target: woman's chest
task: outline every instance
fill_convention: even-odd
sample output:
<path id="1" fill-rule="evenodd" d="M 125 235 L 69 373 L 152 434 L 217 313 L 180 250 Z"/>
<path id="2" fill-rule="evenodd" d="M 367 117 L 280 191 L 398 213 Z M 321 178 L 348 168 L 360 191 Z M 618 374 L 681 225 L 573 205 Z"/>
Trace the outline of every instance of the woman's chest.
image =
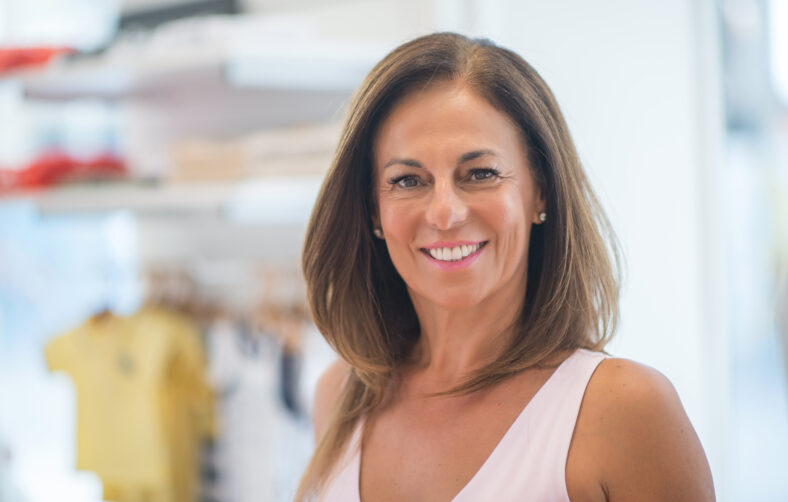
<path id="1" fill-rule="evenodd" d="M 365 437 L 360 468 L 360 493 L 362 501 L 432 501 L 451 500 L 472 478 L 492 450 L 503 433 L 500 428 L 488 423 L 462 424 L 453 423 L 452 417 L 433 417 L 433 421 L 443 423 L 440 428 L 409 427 L 404 424 L 386 428 L 387 432 L 373 432 Z M 378 423 L 377 431 L 383 430 L 382 423 Z"/>
<path id="2" fill-rule="evenodd" d="M 424 402 L 420 403 L 408 402 L 392 406 L 374 416 L 366 425 L 360 462 L 360 492 L 362 501 L 450 501 L 473 480 L 481 468 L 491 457 L 538 388 L 538 385 L 509 385 L 480 399 L 457 403 Z"/>
<path id="3" fill-rule="evenodd" d="M 539 484 L 546 475 L 553 478 L 552 486 L 569 495 L 572 501 L 606 501 L 600 486 L 598 467 L 600 460 L 592 448 L 593 428 L 583 420 L 586 413 L 579 414 L 576 428 L 563 431 L 547 440 L 535 437 L 531 440 L 527 436 L 550 431 L 551 420 L 546 416 L 533 416 L 540 414 L 539 402 L 530 403 L 539 388 L 538 380 L 535 385 L 515 385 L 499 395 L 494 394 L 472 406 L 462 407 L 422 407 L 408 406 L 392 407 L 372 417 L 365 427 L 359 470 L 359 486 L 361 501 L 450 501 L 465 502 L 469 500 L 488 499 L 489 491 L 498 489 L 503 482 L 512 486 L 502 488 L 517 491 L 516 499 L 529 490 L 533 480 Z M 562 435 L 570 447 L 561 452 Z M 541 423 L 540 430 L 531 430 L 531 423 Z"/>

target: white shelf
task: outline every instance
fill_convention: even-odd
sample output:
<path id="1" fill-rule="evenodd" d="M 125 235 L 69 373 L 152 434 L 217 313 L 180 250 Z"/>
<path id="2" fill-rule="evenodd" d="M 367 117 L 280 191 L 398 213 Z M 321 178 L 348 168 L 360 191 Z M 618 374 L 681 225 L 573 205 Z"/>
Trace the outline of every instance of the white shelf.
<path id="1" fill-rule="evenodd" d="M 228 182 L 203 182 L 168 184 L 146 186 L 137 184 L 117 183 L 102 185 L 82 185 L 1 196 L 0 202 L 23 199 L 33 201 L 41 213 L 47 215 L 74 213 L 102 213 L 118 211 L 130 211 L 140 215 L 165 216 L 175 216 L 211 213 L 221 215 L 234 222 L 242 223 L 289 224 L 306 224 L 323 179 L 317 177 L 298 178 L 265 178 Z"/>
<path id="2" fill-rule="evenodd" d="M 390 48 L 382 45 L 332 42 L 331 43 L 290 45 L 285 47 L 263 47 L 252 50 L 236 50 L 225 60 L 224 71 L 228 83 L 234 86 L 246 88 L 267 88 L 290 89 L 305 91 L 352 91 L 356 89 L 365 76 Z"/>
<path id="3" fill-rule="evenodd" d="M 186 79 L 205 85 L 216 86 L 222 84 L 223 56 L 215 51 L 196 52 L 179 50 L 161 54 L 145 55 L 121 54 L 107 54 L 83 59 L 63 60 L 42 70 L 34 70 L 22 73 L 18 77 L 28 98 L 43 100 L 66 100 L 83 98 L 116 99 L 168 92 L 186 83 Z"/>
<path id="4" fill-rule="evenodd" d="M 18 76 L 29 99 L 58 101 L 85 98 L 116 100 L 134 97 L 159 96 L 185 89 L 205 89 L 216 92 L 249 91 L 295 91 L 294 100 L 303 99 L 303 95 L 349 96 L 380 57 L 385 54 L 387 47 L 346 43 L 319 43 L 317 41 L 284 47 L 263 46 L 259 48 L 238 50 L 193 48 L 162 52 L 146 50 L 137 55 L 125 50 L 122 54 L 109 54 L 85 60 L 64 61 L 47 69 L 24 73 Z"/>

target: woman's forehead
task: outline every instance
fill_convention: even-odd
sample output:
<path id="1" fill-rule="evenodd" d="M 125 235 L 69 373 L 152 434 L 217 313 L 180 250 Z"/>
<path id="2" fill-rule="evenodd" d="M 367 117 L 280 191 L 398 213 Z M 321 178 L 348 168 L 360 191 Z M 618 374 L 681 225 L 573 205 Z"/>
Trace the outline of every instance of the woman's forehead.
<path id="1" fill-rule="evenodd" d="M 513 148 L 522 149 L 521 134 L 509 116 L 500 111 L 474 90 L 465 84 L 458 82 L 438 82 L 422 90 L 411 92 L 398 102 L 382 121 L 373 142 L 375 159 L 381 161 L 381 156 L 411 154 L 443 148 L 448 150 L 469 149 L 509 150 Z"/>

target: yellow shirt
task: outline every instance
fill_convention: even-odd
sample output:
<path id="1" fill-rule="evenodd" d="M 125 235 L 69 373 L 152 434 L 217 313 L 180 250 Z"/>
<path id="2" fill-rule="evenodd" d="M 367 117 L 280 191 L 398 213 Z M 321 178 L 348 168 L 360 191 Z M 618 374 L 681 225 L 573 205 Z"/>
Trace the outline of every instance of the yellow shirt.
<path id="1" fill-rule="evenodd" d="M 214 394 L 206 382 L 206 361 L 199 333 L 187 317 L 167 310 L 150 308 L 142 311 L 133 317 L 138 329 L 170 340 L 172 347 L 172 358 L 167 377 L 167 386 L 162 386 L 159 398 L 162 412 L 162 419 L 168 434 L 168 446 L 172 454 L 171 475 L 176 501 L 181 502 L 194 502 L 198 491 L 197 474 L 199 469 L 200 439 L 207 437 L 215 437 L 217 427 L 214 410 Z"/>
<path id="2" fill-rule="evenodd" d="M 96 472 L 104 482 L 106 499 L 124 501 L 193 501 L 195 497 L 199 439 L 213 428 L 213 397 L 205 381 L 204 359 L 198 333 L 185 318 L 163 310 L 147 309 L 127 318 L 110 315 L 90 319 L 75 329 L 56 338 L 47 345 L 45 353 L 50 370 L 68 372 L 74 381 L 77 398 L 77 468 Z"/>

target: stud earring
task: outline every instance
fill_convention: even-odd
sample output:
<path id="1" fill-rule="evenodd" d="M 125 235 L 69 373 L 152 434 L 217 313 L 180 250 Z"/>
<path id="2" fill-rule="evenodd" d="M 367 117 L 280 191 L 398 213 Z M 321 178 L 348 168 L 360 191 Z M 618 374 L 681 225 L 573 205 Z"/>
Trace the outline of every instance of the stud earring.
<path id="1" fill-rule="evenodd" d="M 378 228 L 374 228 L 373 231 L 374 235 L 378 238 L 381 239 L 383 238 L 383 234 L 382 229 Z"/>
<path id="2" fill-rule="evenodd" d="M 545 212 L 540 212 L 538 215 L 540 222 L 545 222 L 547 219 L 547 213 Z"/>

